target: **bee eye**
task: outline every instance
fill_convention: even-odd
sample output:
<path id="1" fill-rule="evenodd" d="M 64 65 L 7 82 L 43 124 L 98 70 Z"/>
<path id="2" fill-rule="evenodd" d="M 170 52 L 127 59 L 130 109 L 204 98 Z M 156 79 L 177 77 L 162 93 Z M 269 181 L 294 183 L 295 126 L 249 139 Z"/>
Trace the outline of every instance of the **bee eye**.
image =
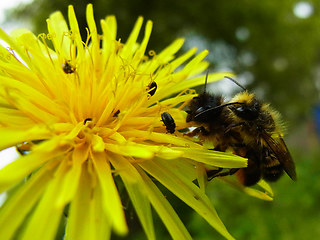
<path id="1" fill-rule="evenodd" d="M 240 113 L 245 111 L 243 107 L 241 106 L 242 107 L 238 107 L 234 110 Z"/>
<path id="2" fill-rule="evenodd" d="M 254 120 L 258 117 L 259 113 L 255 107 L 241 106 L 240 106 L 233 109 L 232 109 L 237 116 L 245 120 Z"/>

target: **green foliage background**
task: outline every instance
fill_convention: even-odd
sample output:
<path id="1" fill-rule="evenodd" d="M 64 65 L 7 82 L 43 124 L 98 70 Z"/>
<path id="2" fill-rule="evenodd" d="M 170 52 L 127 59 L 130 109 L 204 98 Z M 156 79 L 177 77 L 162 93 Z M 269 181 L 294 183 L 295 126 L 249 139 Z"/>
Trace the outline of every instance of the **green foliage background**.
<path id="1" fill-rule="evenodd" d="M 46 32 L 45 20 L 54 10 L 61 10 L 66 16 L 68 4 L 74 4 L 80 26 L 85 26 L 85 6 L 91 1 L 94 5 L 96 21 L 114 13 L 118 22 L 118 35 L 124 42 L 139 14 L 154 22 L 154 28 L 148 48 L 158 52 L 178 37 L 186 37 L 186 47 L 198 46 L 199 50 L 209 49 L 211 54 L 207 58 L 211 63 L 211 71 L 226 70 L 233 71 L 239 76 L 239 80 L 260 97 L 274 106 L 282 113 L 284 119 L 288 124 L 288 145 L 296 162 L 299 182 L 294 183 L 286 176 L 272 186 L 275 193 L 275 201 L 266 202 L 247 196 L 216 180 L 209 183 L 208 192 L 223 221 L 232 234 L 238 239 L 313 239 L 320 236 L 319 220 L 320 216 L 320 180 L 319 141 L 314 132 L 312 107 L 319 102 L 320 26 L 320 1 L 309 0 L 313 7 L 313 13 L 309 18 L 303 19 L 295 16 L 292 10 L 297 0 L 268 1 L 230 0 L 205 0 L 199 1 L 173 0 L 106 0 L 87 1 L 65 0 L 34 0 L 31 4 L 19 6 L 8 13 L 8 19 L 22 21 L 31 19 L 36 33 Z M 191 212 L 187 207 L 168 192 L 166 192 L 168 198 L 172 198 L 175 208 L 196 240 L 222 239 L 219 235 L 199 217 Z M 135 219 L 133 210 L 128 206 L 128 222 L 135 229 L 126 239 L 146 239 Z M 160 220 L 155 219 L 159 239 L 169 238 Z"/>

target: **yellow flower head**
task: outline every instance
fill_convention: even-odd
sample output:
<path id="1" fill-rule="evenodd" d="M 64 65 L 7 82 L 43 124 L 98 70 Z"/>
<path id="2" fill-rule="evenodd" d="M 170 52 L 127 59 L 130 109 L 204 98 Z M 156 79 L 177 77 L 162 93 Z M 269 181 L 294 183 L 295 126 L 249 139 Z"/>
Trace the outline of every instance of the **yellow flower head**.
<path id="1" fill-rule="evenodd" d="M 115 17 L 110 16 L 101 21 L 102 34 L 98 34 L 93 15 L 92 5 L 87 6 L 87 40 L 82 40 L 73 7 L 68 8 L 69 27 L 60 12 L 53 13 L 47 21 L 49 33 L 36 36 L 25 30 L 17 30 L 10 37 L 0 30 L 0 38 L 10 44 L 10 50 L 0 46 L 0 149 L 19 145 L 20 152 L 29 151 L 12 163 L 0 170 L 0 192 L 14 189 L 0 211 L 0 227 L 1 239 L 10 239 L 18 233 L 21 239 L 54 239 L 61 220 L 67 215 L 65 239 L 109 239 L 112 231 L 123 236 L 128 231 L 123 208 L 118 190 L 120 184 L 124 185 L 148 239 L 155 239 L 151 207 L 155 209 L 174 239 L 192 239 L 168 201 L 152 181 L 157 180 L 197 212 L 225 237 L 232 239 L 217 215 L 204 191 L 205 165 L 227 168 L 246 167 L 246 160 L 230 154 L 211 151 L 179 131 L 188 127 L 184 107 L 196 95 L 189 89 L 204 82 L 204 77 L 194 77 L 206 69 L 208 64 L 202 60 L 209 52 L 204 51 L 193 57 L 197 49 L 192 49 L 178 58 L 174 56 L 183 44 L 183 39 L 178 39 L 157 55 L 152 51 L 146 52 L 152 28 L 152 21 L 147 22 L 141 44 L 136 42 L 144 19 L 139 17 L 126 43 L 116 38 L 117 27 Z M 169 134 L 160 116 L 163 112 L 169 113 L 175 121 L 175 133 Z M 221 79 L 226 73 L 209 75 L 209 81 Z M 198 178 L 198 186 L 193 182 Z"/>

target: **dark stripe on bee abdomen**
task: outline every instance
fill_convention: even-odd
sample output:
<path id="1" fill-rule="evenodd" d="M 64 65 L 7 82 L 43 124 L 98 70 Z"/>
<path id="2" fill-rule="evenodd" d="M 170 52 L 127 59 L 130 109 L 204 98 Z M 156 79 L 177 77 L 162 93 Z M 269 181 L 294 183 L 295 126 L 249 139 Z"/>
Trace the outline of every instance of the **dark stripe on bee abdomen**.
<path id="1" fill-rule="evenodd" d="M 263 179 L 267 180 L 268 181 L 275 181 L 279 179 L 283 173 L 283 167 L 279 161 L 275 156 L 275 155 L 270 152 L 270 151 L 265 149 L 265 155 L 262 164 L 263 164 L 263 168 L 262 175 Z"/>

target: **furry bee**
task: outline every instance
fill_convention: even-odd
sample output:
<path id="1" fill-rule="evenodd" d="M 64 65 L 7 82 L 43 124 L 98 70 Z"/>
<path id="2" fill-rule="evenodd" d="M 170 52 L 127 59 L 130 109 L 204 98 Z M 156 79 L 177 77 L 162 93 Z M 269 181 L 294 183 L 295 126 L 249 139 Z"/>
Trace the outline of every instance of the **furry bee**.
<path id="1" fill-rule="evenodd" d="M 163 112 L 161 115 L 161 118 L 166 127 L 167 131 L 167 132 L 171 133 L 171 134 L 175 132 L 176 125 L 174 120 L 171 115 L 167 112 Z"/>
<path id="2" fill-rule="evenodd" d="M 247 168 L 239 169 L 231 169 L 226 172 L 222 172 L 222 169 L 208 171 L 208 179 L 221 176 L 231 175 L 237 172 L 238 179 L 243 185 L 248 186 L 254 185 L 262 178 L 268 181 L 278 181 L 284 170 L 292 180 L 296 180 L 296 176 L 295 165 L 287 147 L 282 137 L 282 126 L 279 119 L 281 115 L 269 107 L 269 105 L 261 102 L 256 98 L 254 94 L 250 93 L 242 86 L 234 80 L 226 77 L 241 87 L 244 91 L 239 93 L 228 102 L 220 102 L 214 106 L 209 107 L 196 99 L 193 99 L 190 104 L 190 109 L 188 113 L 187 120 L 192 120 L 198 123 L 207 123 L 210 129 L 205 134 L 208 136 L 213 135 L 216 141 L 215 150 L 224 151 L 228 148 L 231 148 L 235 154 L 249 159 Z M 209 98 L 215 98 L 211 94 Z M 197 97 L 202 97 L 202 93 Z M 223 145 L 223 148 L 218 145 Z"/>

